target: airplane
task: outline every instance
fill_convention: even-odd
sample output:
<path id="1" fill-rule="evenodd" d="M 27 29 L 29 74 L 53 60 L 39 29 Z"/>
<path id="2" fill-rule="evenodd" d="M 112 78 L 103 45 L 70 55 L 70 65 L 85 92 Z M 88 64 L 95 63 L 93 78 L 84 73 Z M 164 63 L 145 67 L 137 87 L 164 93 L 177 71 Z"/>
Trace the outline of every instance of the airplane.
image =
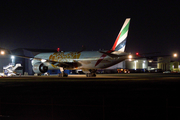
<path id="1" fill-rule="evenodd" d="M 60 69 L 61 73 L 59 76 L 61 77 L 65 77 L 69 76 L 63 71 L 66 70 L 77 70 L 81 69 L 86 75 L 88 77 L 96 77 L 96 71 L 99 69 L 105 69 L 131 57 L 130 53 L 123 52 L 125 51 L 126 44 L 129 28 L 130 22 L 130 18 L 127 18 L 124 23 L 113 45 L 111 49 L 106 51 L 89 51 L 69 52 L 64 52 L 44 53 L 40 53 L 33 57 L 31 62 L 33 67 L 33 71 L 38 75 L 42 75 L 40 74 L 45 73 L 49 70 L 58 69 Z M 14 55 L 18 57 L 30 58 L 31 57 L 21 56 L 20 56 Z"/>

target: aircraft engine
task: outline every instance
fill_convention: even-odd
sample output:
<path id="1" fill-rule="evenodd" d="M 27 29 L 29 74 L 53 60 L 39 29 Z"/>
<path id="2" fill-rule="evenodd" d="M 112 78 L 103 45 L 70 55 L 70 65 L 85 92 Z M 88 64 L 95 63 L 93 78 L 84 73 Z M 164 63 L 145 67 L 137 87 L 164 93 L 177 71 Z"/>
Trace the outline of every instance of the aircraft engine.
<path id="1" fill-rule="evenodd" d="M 40 73 L 44 73 L 48 71 L 48 66 L 46 66 L 42 63 L 40 62 L 38 62 L 34 64 L 33 67 L 33 71 L 38 74 Z"/>

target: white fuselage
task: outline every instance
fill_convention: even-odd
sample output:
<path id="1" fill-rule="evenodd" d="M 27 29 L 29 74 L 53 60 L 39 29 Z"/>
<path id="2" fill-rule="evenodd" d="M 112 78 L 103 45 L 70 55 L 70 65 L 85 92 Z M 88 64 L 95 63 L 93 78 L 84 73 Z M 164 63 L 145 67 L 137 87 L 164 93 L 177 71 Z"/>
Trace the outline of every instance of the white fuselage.
<path id="1" fill-rule="evenodd" d="M 65 63 L 69 64 L 73 63 L 70 66 L 65 68 L 66 69 L 72 69 L 70 70 L 77 69 L 103 69 L 116 64 L 126 59 L 128 57 L 126 56 L 119 57 L 113 58 L 112 58 L 104 54 L 99 52 L 100 51 L 84 51 L 79 53 L 77 52 L 65 52 L 47 53 L 41 53 L 35 56 L 34 58 L 39 58 L 57 62 L 57 63 L 45 62 L 42 64 L 46 64 L 44 65 L 48 66 L 48 69 L 59 69 L 59 65 L 58 63 Z M 33 65 L 38 62 L 42 62 L 41 61 L 34 59 L 32 61 L 32 65 Z M 121 54 L 125 54 L 127 53 L 123 53 Z"/>

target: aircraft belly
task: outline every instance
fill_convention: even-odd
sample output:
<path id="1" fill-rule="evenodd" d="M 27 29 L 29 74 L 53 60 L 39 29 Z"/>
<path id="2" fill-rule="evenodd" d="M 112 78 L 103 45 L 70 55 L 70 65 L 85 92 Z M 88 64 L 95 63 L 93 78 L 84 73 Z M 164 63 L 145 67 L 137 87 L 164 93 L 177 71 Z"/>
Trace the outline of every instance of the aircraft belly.
<path id="1" fill-rule="evenodd" d="M 101 58 L 94 60 L 96 59 L 92 60 L 87 60 L 79 61 L 77 62 L 81 63 L 82 66 L 78 67 L 81 69 L 83 68 L 86 69 L 104 69 L 111 66 L 116 64 L 126 59 L 126 57 L 117 58 L 113 58 L 107 57 L 105 58 Z"/>
<path id="2" fill-rule="evenodd" d="M 80 68 L 84 68 L 93 69 L 99 69 L 106 68 L 107 65 L 108 67 L 111 63 L 111 61 L 101 61 L 101 63 L 96 66 L 95 66 L 97 62 L 97 60 L 93 60 L 95 61 L 85 61 L 81 62 L 83 61 L 80 62 L 82 66 L 78 67 Z"/>

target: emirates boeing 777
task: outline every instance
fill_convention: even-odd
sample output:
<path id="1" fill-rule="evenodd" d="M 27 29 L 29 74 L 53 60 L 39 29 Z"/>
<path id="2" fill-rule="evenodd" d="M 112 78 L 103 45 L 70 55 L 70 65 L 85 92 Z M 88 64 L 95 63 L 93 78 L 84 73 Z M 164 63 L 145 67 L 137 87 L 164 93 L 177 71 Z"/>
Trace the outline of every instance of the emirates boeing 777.
<path id="1" fill-rule="evenodd" d="M 96 76 L 96 71 L 99 69 L 105 69 L 127 59 L 128 59 L 129 53 L 126 53 L 125 50 L 128 32 L 129 27 L 130 23 L 130 18 L 127 18 L 124 23 L 113 45 L 111 49 L 106 51 L 91 51 L 71 52 L 64 52 L 46 53 L 42 53 L 38 54 L 35 56 L 34 57 L 31 62 L 32 62 L 33 70 L 36 74 L 41 75 L 39 74 L 45 73 L 49 70 L 58 69 L 60 69 L 61 73 L 61 75 L 59 76 L 64 77 L 68 75 L 64 73 L 64 70 L 77 70 L 81 69 L 86 75 L 87 77 L 91 77 Z"/>

